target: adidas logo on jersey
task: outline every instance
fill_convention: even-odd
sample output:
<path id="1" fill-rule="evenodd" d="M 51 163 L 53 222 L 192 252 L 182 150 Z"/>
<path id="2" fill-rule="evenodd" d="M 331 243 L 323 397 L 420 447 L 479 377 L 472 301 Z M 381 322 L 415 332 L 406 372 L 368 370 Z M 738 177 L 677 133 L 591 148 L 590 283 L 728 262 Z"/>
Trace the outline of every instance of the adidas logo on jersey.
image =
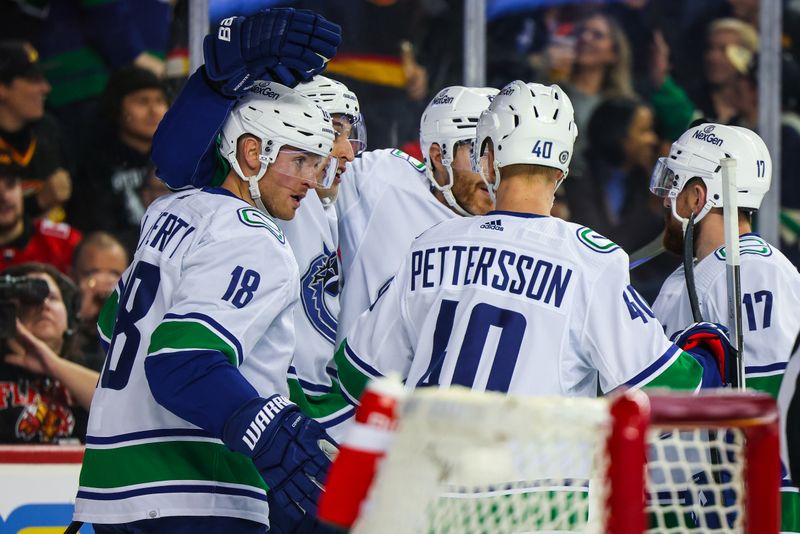
<path id="1" fill-rule="evenodd" d="M 481 225 L 480 228 L 485 229 L 487 229 L 499 231 L 504 231 L 502 224 L 500 219 L 496 220 L 490 221 Z"/>

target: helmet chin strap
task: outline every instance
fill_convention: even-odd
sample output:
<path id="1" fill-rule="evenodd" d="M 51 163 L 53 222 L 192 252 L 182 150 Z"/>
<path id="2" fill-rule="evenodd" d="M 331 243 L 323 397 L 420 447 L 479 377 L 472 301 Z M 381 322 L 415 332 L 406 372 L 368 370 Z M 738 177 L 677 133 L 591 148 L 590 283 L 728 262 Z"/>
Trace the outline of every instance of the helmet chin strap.
<path id="1" fill-rule="evenodd" d="M 489 193 L 492 204 L 496 205 L 496 192 L 500 182 L 500 168 L 499 164 L 496 159 L 494 162 L 495 178 L 494 183 L 490 182 L 483 169 L 483 166 L 480 167 L 479 172 L 482 179 L 487 186 L 488 193 Z"/>
<path id="2" fill-rule="evenodd" d="M 248 182 L 248 191 L 257 208 L 261 212 L 270 217 L 273 217 L 268 211 L 261 199 L 261 195 L 258 187 L 258 183 L 265 174 L 269 165 L 269 162 L 261 162 L 260 168 L 257 174 L 252 176 L 245 176 L 237 160 L 234 158 L 230 163 L 237 175 L 244 181 Z"/>
<path id="3" fill-rule="evenodd" d="M 685 235 L 689 222 L 689 219 L 681 217 L 677 212 L 676 202 L 676 198 L 672 198 L 670 203 L 672 216 L 681 223 L 682 227 L 682 231 Z M 695 224 L 702 220 L 707 213 L 712 209 L 713 205 L 709 200 L 706 203 L 697 215 L 695 216 L 694 221 Z"/>

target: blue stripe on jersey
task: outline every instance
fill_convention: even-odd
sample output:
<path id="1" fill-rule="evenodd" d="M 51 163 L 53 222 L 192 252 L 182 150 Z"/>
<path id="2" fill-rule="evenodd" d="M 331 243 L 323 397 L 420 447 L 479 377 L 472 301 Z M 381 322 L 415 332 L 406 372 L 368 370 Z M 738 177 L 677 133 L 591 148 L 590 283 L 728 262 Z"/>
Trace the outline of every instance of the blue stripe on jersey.
<path id="1" fill-rule="evenodd" d="M 361 359 L 350 347 L 347 343 L 344 343 L 345 354 L 350 361 L 356 366 L 360 368 L 360 370 L 374 378 L 383 377 L 382 373 L 381 373 Z"/>
<path id="2" fill-rule="evenodd" d="M 524 218 L 548 218 L 549 216 L 530 213 L 515 212 L 511 211 L 497 210 L 493 210 L 485 214 L 485 216 L 504 215 L 517 217 Z"/>
<path id="3" fill-rule="evenodd" d="M 202 493 L 231 495 L 249 497 L 263 501 L 267 500 L 266 493 L 249 490 L 242 488 L 236 488 L 212 485 L 199 485 L 186 484 L 182 485 L 169 485 L 114 492 L 96 492 L 84 490 L 80 490 L 76 493 L 78 498 L 97 500 L 116 500 L 123 499 L 145 495 L 171 493 Z"/>
<path id="4" fill-rule="evenodd" d="M 105 445 L 152 438 L 165 437 L 198 437 L 215 438 L 211 433 L 201 429 L 157 429 L 155 430 L 141 431 L 111 436 L 96 436 L 86 435 L 86 445 Z"/>
<path id="5" fill-rule="evenodd" d="M 745 374 L 754 374 L 774 372 L 784 372 L 787 366 L 787 362 L 779 362 L 775 363 L 761 366 L 745 366 Z"/>
<path id="6" fill-rule="evenodd" d="M 168 313 L 164 316 L 164 320 L 171 319 L 195 319 L 206 323 L 212 327 L 217 332 L 223 336 L 233 345 L 236 350 L 238 362 L 240 366 L 243 361 L 243 349 L 238 339 L 230 332 L 214 319 L 204 314 L 197 312 L 191 312 L 186 314 L 180 315 Z"/>
<path id="7" fill-rule="evenodd" d="M 336 417 L 329 420 L 323 421 L 318 421 L 326 429 L 334 426 L 344 422 L 355 416 L 355 408 L 351 406 L 344 410 L 342 414 Z"/>
<path id="8" fill-rule="evenodd" d="M 297 376 L 296 368 L 290 365 L 288 373 L 292 376 L 288 377 L 297 380 L 303 389 L 310 392 L 321 393 L 327 393 L 331 392 L 332 387 L 331 385 L 317 384 L 302 379 Z"/>
<path id="9" fill-rule="evenodd" d="M 630 386 L 637 386 L 651 377 L 658 374 L 671 359 L 681 352 L 680 348 L 673 344 L 667 350 L 667 351 L 642 371 L 624 384 Z"/>

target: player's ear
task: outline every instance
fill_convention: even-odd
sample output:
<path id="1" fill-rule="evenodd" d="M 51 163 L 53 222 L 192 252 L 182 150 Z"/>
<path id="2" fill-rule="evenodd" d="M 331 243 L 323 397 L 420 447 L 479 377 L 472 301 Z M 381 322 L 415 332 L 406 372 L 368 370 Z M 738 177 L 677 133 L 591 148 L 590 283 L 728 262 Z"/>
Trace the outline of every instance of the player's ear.
<path id="1" fill-rule="evenodd" d="M 689 184 L 691 189 L 691 193 L 689 197 L 690 207 L 693 213 L 698 214 L 706 203 L 707 192 L 702 180 L 696 180 Z"/>
<path id="2" fill-rule="evenodd" d="M 430 145 L 428 157 L 434 168 L 439 168 L 443 167 L 442 160 L 442 155 L 440 146 L 437 142 Z"/>
<path id="3" fill-rule="evenodd" d="M 257 169 L 260 167 L 259 154 L 261 148 L 261 144 L 259 139 L 251 135 L 245 135 L 240 139 L 239 148 L 240 163 L 242 160 L 250 169 Z"/>

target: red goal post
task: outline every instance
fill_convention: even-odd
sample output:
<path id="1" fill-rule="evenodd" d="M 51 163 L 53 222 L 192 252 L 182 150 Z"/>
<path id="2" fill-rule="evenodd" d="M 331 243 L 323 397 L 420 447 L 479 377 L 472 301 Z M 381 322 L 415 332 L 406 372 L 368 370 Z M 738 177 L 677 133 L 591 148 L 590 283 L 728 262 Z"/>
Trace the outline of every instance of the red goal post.
<path id="1" fill-rule="evenodd" d="M 574 532 L 618 534 L 706 532 L 777 533 L 780 521 L 778 412 L 773 399 L 764 394 L 721 391 L 696 395 L 668 392 L 626 392 L 610 399 L 522 398 L 456 388 L 418 390 L 407 397 L 399 384 L 383 381 L 371 383 L 357 412 L 357 420 L 331 470 L 320 507 L 322 520 L 357 532 Z"/>

